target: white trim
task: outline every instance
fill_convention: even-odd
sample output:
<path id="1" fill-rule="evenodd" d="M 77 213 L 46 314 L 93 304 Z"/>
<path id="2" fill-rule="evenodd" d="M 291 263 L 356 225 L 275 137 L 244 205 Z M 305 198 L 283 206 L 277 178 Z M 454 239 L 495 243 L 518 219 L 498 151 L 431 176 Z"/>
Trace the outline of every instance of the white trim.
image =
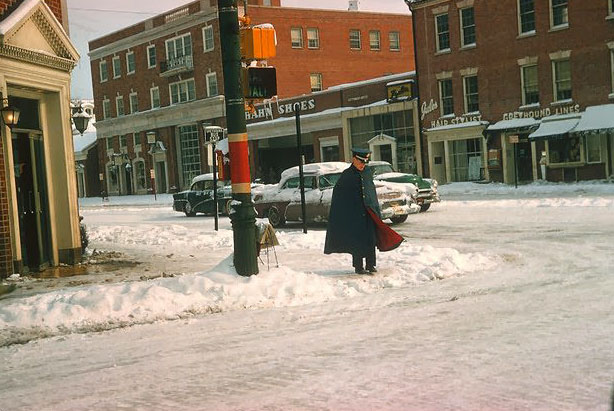
<path id="1" fill-rule="evenodd" d="M 323 86 L 323 82 L 322 73 L 310 73 L 310 86 L 311 92 L 317 91 L 321 91 L 324 89 Z M 319 90 L 315 90 L 313 89 L 311 80 L 313 76 L 317 76 L 317 79 L 319 83 L 320 87 L 320 89 Z"/>
<path id="2" fill-rule="evenodd" d="M 156 86 L 150 88 L 150 105 L 151 109 L 158 108 L 161 106 L 160 95 L 158 86 Z M 153 91 L 156 90 L 158 91 L 158 105 L 156 106 L 154 106 Z"/>
<path id="3" fill-rule="evenodd" d="M 216 72 L 209 72 L 211 73 L 207 73 L 205 77 L 206 81 L 207 97 L 213 97 L 217 95 L 219 95 L 219 85 Z M 215 79 L 216 89 L 216 93 L 214 94 L 210 93 L 210 82 L 213 77 Z"/>
<path id="4" fill-rule="evenodd" d="M 566 99 L 559 100 L 557 96 L 557 85 L 556 68 L 556 64 L 565 61 L 569 62 L 570 70 L 570 76 L 569 81 L 572 82 L 571 73 L 571 62 L 569 58 L 563 58 L 561 59 L 551 60 L 552 74 L 553 96 L 553 102 L 550 104 L 562 104 L 568 101 L 572 101 L 571 97 Z M 572 93 L 573 91 L 573 87 L 571 87 Z"/>
<path id="5" fill-rule="evenodd" d="M 400 31 L 393 31 L 395 30 L 388 32 L 389 42 L 389 51 L 400 51 L 401 49 L 401 36 Z M 399 46 L 397 48 L 393 48 L 392 46 L 391 35 L 394 35 L 392 34 L 396 35 L 397 46 Z"/>
<path id="6" fill-rule="evenodd" d="M 460 44 L 461 48 L 472 48 L 476 46 L 477 42 L 477 38 L 475 16 L 475 9 L 471 6 L 472 7 L 459 8 L 458 13 L 459 11 L 459 18 L 460 40 Z M 473 21 L 474 33 L 474 41 L 471 43 L 464 43 L 464 33 L 465 29 L 462 15 L 463 11 L 467 10 L 472 8 L 473 12 L 473 16 L 474 22 Z"/>
<path id="7" fill-rule="evenodd" d="M 520 1 L 522 0 L 517 0 L 517 11 L 518 37 L 521 38 L 532 36 L 536 34 L 536 21 L 535 4 L 535 0 L 533 0 L 533 10 L 534 26 L 533 30 L 532 30 L 525 32 L 522 31 L 522 21 L 521 16 Z"/>
<path id="8" fill-rule="evenodd" d="M 469 112 L 468 101 L 468 97 L 466 83 L 467 79 L 475 77 L 477 83 L 478 79 L 477 72 L 474 74 L 466 75 L 462 77 L 464 102 L 464 111 L 467 115 L 471 114 L 475 114 L 479 113 L 479 84 L 477 84 L 477 94 L 476 92 L 478 99 L 478 111 L 475 111 Z"/>
<path id="9" fill-rule="evenodd" d="M 169 101 L 170 105 L 173 105 L 187 102 L 196 100 L 196 95 L 195 78 L 191 78 L 182 80 L 168 84 L 169 90 Z M 187 99 L 183 101 L 172 102 L 172 86 L 176 85 L 178 88 L 185 84 L 186 90 L 185 89 Z M 190 99 L 188 83 L 190 83 L 191 81 L 194 85 L 194 98 Z M 180 90 L 179 90 L 178 97 L 182 96 Z"/>
<path id="10" fill-rule="evenodd" d="M 120 95 L 115 98 L 116 108 L 116 116 L 119 117 L 125 115 L 125 106 L 123 100 L 123 96 Z M 119 113 L 119 107 L 118 102 L 120 101 L 122 102 L 121 107 L 122 105 L 122 114 Z"/>
<path id="11" fill-rule="evenodd" d="M 569 27 L 569 21 L 566 22 L 555 26 L 554 23 L 554 17 L 552 0 L 548 0 L 549 2 L 549 10 L 550 26 L 550 30 L 548 31 L 556 31 L 566 29 Z M 568 20 L 569 2 L 569 1 L 567 1 L 567 18 Z"/>
<path id="12" fill-rule="evenodd" d="M 610 49 L 610 56 L 611 64 L 610 68 L 611 74 L 611 90 L 614 95 L 614 49 Z"/>
<path id="13" fill-rule="evenodd" d="M 454 104 L 453 105 L 453 112 L 451 113 L 444 113 L 444 106 L 443 102 L 442 85 L 443 81 L 448 81 L 448 80 L 452 82 L 452 102 L 454 103 L 454 99 L 453 90 L 454 90 L 452 77 L 446 78 L 439 80 L 438 79 L 439 99 L 439 104 L 441 117 L 450 116 L 454 116 Z"/>
<path id="14" fill-rule="evenodd" d="M 188 55 L 185 52 L 185 39 L 186 37 L 190 37 L 190 48 L 192 52 L 193 50 L 193 45 L 191 37 L 191 33 L 187 32 L 189 33 L 183 33 L 185 34 L 175 36 L 166 40 L 165 41 L 165 53 L 167 61 L 176 58 L 177 53 L 176 52 L 176 48 L 174 48 L 175 52 L 175 55 L 171 57 L 169 54 L 168 44 L 172 41 L 174 45 L 174 42 L 178 39 L 182 38 L 182 46 L 184 53 L 184 55 Z"/>
<path id="15" fill-rule="evenodd" d="M 131 92 L 129 95 L 129 102 L 130 110 L 130 114 L 133 114 L 139 111 L 138 108 L 138 96 L 137 92 Z M 136 98 L 136 106 L 137 104 L 136 111 L 133 105 L 133 101 L 132 97 L 135 96 Z"/>
<path id="16" fill-rule="evenodd" d="M 154 44 L 147 46 L 146 51 L 147 59 L 147 63 L 148 69 L 151 69 L 156 67 L 157 66 L 157 62 L 156 45 Z M 151 50 L 153 49 L 155 63 L 152 65 L 151 66 L 150 57 L 150 50 Z"/>
<path id="17" fill-rule="evenodd" d="M 522 106 L 520 107 L 525 107 L 536 104 L 539 108 L 539 97 L 537 103 L 527 103 L 526 98 L 525 89 L 526 91 L 525 82 L 525 77 L 524 70 L 525 68 L 534 67 L 538 68 L 537 64 L 533 64 L 526 64 L 519 67 L 520 68 L 521 88 L 521 96 Z M 537 82 L 538 86 L 538 95 L 539 93 L 539 81 Z M 539 72 L 538 75 L 539 77 Z"/>
<path id="18" fill-rule="evenodd" d="M 320 42 L 319 29 L 314 27 L 309 27 L 306 29 L 307 37 L 307 48 L 310 49 L 319 49 L 320 47 Z M 315 40 L 317 43 L 317 45 L 312 47 L 309 43 L 310 39 L 310 35 L 309 37 L 310 32 L 313 33 L 315 32 L 316 36 L 315 35 Z"/>
<path id="19" fill-rule="evenodd" d="M 100 83 L 107 82 L 108 80 L 109 75 L 108 70 L 108 64 L 106 60 L 104 59 L 102 59 L 99 63 L 99 77 Z M 104 71 L 105 75 L 104 80 L 102 74 L 103 72 L 102 67 L 104 63 L 105 68 Z"/>
<path id="20" fill-rule="evenodd" d="M 213 29 L 213 26 L 209 24 L 210 25 L 207 25 L 202 28 L 203 44 L 203 52 L 209 52 L 214 50 L 215 46 L 215 37 Z M 211 40 L 212 44 L 210 48 L 207 48 L 206 33 L 207 29 L 211 31 Z"/>
<path id="21" fill-rule="evenodd" d="M 449 14 L 447 12 L 434 15 L 435 32 L 435 36 L 436 54 L 439 53 L 444 53 L 449 52 L 451 51 L 450 30 Z M 444 49 L 441 48 L 439 42 L 439 36 L 440 34 L 438 30 L 438 26 L 437 21 L 438 17 L 445 16 L 443 15 L 447 16 L 448 22 L 448 47 Z"/>
<path id="22" fill-rule="evenodd" d="M 303 31 L 302 27 L 292 27 L 290 28 L 291 32 L 291 48 L 296 49 L 302 49 L 304 46 Z M 300 40 L 300 45 L 294 45 L 293 43 L 292 36 L 293 32 L 301 33 L 299 38 Z"/>
<path id="23" fill-rule="evenodd" d="M 381 34 L 379 30 L 370 30 L 369 33 L 369 49 L 373 51 L 380 51 L 381 49 Z M 377 44 L 375 48 L 372 39 L 372 34 L 375 34 L 377 37 Z"/>
<path id="24" fill-rule="evenodd" d="M 126 53 L 126 63 L 127 75 L 130 75 L 135 73 L 136 71 L 136 63 L 134 51 L 131 51 Z M 133 57 L 134 67 L 132 71 L 130 71 L 129 56 L 131 56 Z"/>
<path id="25" fill-rule="evenodd" d="M 121 61 L 119 56 L 114 56 L 112 59 L 112 67 L 113 79 L 116 79 L 121 77 Z M 118 69 L 119 73 L 116 72 L 116 66 L 115 64 L 116 60 L 119 64 Z"/>
<path id="26" fill-rule="evenodd" d="M 361 50 L 362 48 L 362 34 L 360 29 L 350 29 L 349 32 L 349 40 L 350 50 Z M 357 32 L 358 34 L 358 47 L 352 47 L 352 32 Z"/>
<path id="27" fill-rule="evenodd" d="M 102 118 L 104 119 L 111 118 L 110 99 L 106 98 L 102 100 Z M 106 112 L 105 107 L 105 103 L 108 104 L 108 113 Z"/>
<path id="28" fill-rule="evenodd" d="M 608 15 L 606 18 L 606 19 L 610 19 L 614 18 L 614 0 L 607 0 L 608 2 Z"/>

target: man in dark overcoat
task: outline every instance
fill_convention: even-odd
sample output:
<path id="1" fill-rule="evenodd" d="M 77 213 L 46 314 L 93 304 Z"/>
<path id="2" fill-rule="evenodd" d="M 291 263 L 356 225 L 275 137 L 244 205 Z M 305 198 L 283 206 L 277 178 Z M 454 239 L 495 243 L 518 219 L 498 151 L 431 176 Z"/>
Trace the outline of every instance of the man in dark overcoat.
<path id="1" fill-rule="evenodd" d="M 370 157 L 370 151 L 366 149 L 352 148 L 352 165 L 343 171 L 333 190 L 324 250 L 325 254 L 338 253 L 348 253 L 352 255 L 352 263 L 356 273 L 361 274 L 368 274 L 376 272 L 376 228 L 373 220 L 368 213 L 367 208 L 371 209 L 381 220 L 381 213 L 372 174 L 369 168 L 365 169 Z"/>

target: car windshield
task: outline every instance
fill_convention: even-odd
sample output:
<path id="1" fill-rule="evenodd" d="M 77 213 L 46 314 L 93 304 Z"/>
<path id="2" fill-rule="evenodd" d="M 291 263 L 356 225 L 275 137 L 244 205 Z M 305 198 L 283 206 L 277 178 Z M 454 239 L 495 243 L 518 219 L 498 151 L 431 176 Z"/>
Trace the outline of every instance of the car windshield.
<path id="1" fill-rule="evenodd" d="M 329 174 L 323 175 L 319 177 L 319 185 L 320 189 L 324 189 L 332 187 L 334 187 L 341 175 L 341 173 L 335 173 L 333 174 Z"/>
<path id="2" fill-rule="evenodd" d="M 213 188 L 213 181 L 211 180 L 201 180 L 196 182 L 191 186 L 191 190 L 194 191 L 212 190 Z M 220 189 L 224 187 L 226 182 L 219 180 L 218 179 L 217 184 L 218 189 Z"/>
<path id="3" fill-rule="evenodd" d="M 377 165 L 370 165 L 368 166 L 371 170 L 374 176 L 381 174 L 394 172 L 394 170 L 390 164 L 379 164 Z"/>
<path id="4" fill-rule="evenodd" d="M 290 189 L 299 188 L 299 177 L 292 177 L 287 180 L 282 187 L 282 189 Z M 306 189 L 310 189 L 315 188 L 315 176 L 304 176 L 303 178 L 304 186 Z"/>

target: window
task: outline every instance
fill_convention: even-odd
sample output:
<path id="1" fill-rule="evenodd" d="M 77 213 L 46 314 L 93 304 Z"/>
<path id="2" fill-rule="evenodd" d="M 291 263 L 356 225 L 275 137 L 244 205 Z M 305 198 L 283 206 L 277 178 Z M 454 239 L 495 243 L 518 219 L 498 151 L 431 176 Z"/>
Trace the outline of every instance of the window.
<path id="1" fill-rule="evenodd" d="M 552 61 L 553 67 L 554 89 L 554 93 L 555 101 L 572 99 L 571 76 L 570 61 L 567 59 L 565 60 Z"/>
<path id="2" fill-rule="evenodd" d="M 159 88 L 157 87 L 152 87 L 154 88 L 150 88 L 151 106 L 152 110 L 154 108 L 159 108 L 160 106 L 160 99 Z"/>
<path id="3" fill-rule="evenodd" d="M 134 52 L 130 52 L 126 54 L 126 58 L 127 74 L 131 74 L 135 73 L 136 66 L 135 63 L 135 57 Z"/>
<path id="4" fill-rule="evenodd" d="M 138 133 L 133 133 L 133 146 L 136 147 L 136 146 L 141 144 L 140 141 L 140 134 Z"/>
<path id="5" fill-rule="evenodd" d="M 537 65 L 521 66 L 522 97 L 522 105 L 539 104 L 539 97 L 538 76 Z"/>
<path id="6" fill-rule="evenodd" d="M 201 174 L 200 149 L 198 130 L 197 125 L 179 126 L 179 145 L 181 164 L 181 168 L 183 187 L 190 187 L 191 181 L 197 175 Z"/>
<path id="7" fill-rule="evenodd" d="M 608 8 L 609 16 L 614 16 L 614 0 L 608 0 Z"/>
<path id="8" fill-rule="evenodd" d="M 100 82 L 106 82 L 108 79 L 108 73 L 107 64 L 106 60 L 101 60 L 99 64 L 100 78 Z"/>
<path id="9" fill-rule="evenodd" d="M 550 0 L 551 4 L 551 28 L 568 27 L 568 0 Z"/>
<path id="10" fill-rule="evenodd" d="M 301 48 L 303 47 L 303 43 L 302 28 L 291 28 L 291 47 L 294 48 Z"/>
<path id="11" fill-rule="evenodd" d="M 157 63 L 156 54 L 156 49 L 155 45 L 151 45 L 147 47 L 148 68 L 155 68 Z"/>
<path id="12" fill-rule="evenodd" d="M 474 8 L 472 7 L 460 9 L 461 29 L 461 47 L 474 46 L 476 43 L 475 20 L 474 15 Z"/>
<path id="13" fill-rule="evenodd" d="M 188 80 L 182 81 L 170 84 L 169 87 L 170 88 L 171 104 L 175 104 L 195 100 L 195 83 L 193 78 Z"/>
<path id="14" fill-rule="evenodd" d="M 441 112 L 443 116 L 450 115 L 454 114 L 453 92 L 452 85 L 452 79 L 446 79 L 444 80 L 440 80 L 439 82 L 440 102 Z"/>
<path id="15" fill-rule="evenodd" d="M 547 140 L 547 144 L 550 164 L 581 162 L 581 146 L 579 137 L 569 137 L 564 139 L 553 139 Z"/>
<path id="16" fill-rule="evenodd" d="M 465 111 L 468 113 L 479 112 L 478 83 L 477 76 L 468 76 L 463 78 L 464 82 L 465 106 Z"/>
<path id="17" fill-rule="evenodd" d="M 129 95 L 130 109 L 131 114 L 135 113 L 139 111 L 138 106 L 138 96 L 136 92 Z"/>
<path id="18" fill-rule="evenodd" d="M 187 34 L 182 36 L 167 40 L 166 43 L 166 48 L 167 60 L 173 60 L 181 57 L 193 55 L 192 54 L 191 34 Z"/>
<path id="19" fill-rule="evenodd" d="M 369 39 L 370 49 L 373 50 L 380 50 L 380 31 L 376 30 L 373 30 L 369 32 Z"/>
<path id="20" fill-rule="evenodd" d="M 109 137 L 107 138 L 106 139 L 106 149 L 108 150 L 112 150 L 113 148 L 113 137 Z"/>
<path id="21" fill-rule="evenodd" d="M 614 95 L 614 48 L 612 48 L 611 50 L 610 48 L 611 64 L 611 78 L 612 88 L 612 92 Z"/>
<path id="22" fill-rule="evenodd" d="M 145 162 L 141 160 L 135 162 L 136 176 L 136 180 L 137 190 L 144 190 L 147 188 L 146 185 L 146 177 Z"/>
<path id="23" fill-rule="evenodd" d="M 113 57 L 112 61 L 113 67 L 113 78 L 117 78 L 121 77 L 121 64 L 120 57 L 118 56 L 114 57 Z"/>
<path id="24" fill-rule="evenodd" d="M 319 30 L 316 28 L 308 28 L 307 31 L 308 48 L 312 49 L 316 49 L 319 48 Z"/>
<path id="25" fill-rule="evenodd" d="M 120 148 L 126 148 L 127 146 L 127 135 L 120 135 L 119 138 Z"/>
<path id="26" fill-rule="evenodd" d="M 438 52 L 450 50 L 449 27 L 448 14 L 442 14 L 435 16 L 436 28 L 436 48 Z"/>
<path id="27" fill-rule="evenodd" d="M 518 0 L 518 7 L 519 29 L 519 34 L 534 33 L 535 31 L 535 17 L 534 0 Z"/>
<path id="28" fill-rule="evenodd" d="M 361 34 L 360 30 L 355 29 L 351 29 L 349 33 L 350 49 L 355 50 L 360 50 L 361 48 Z"/>
<path id="29" fill-rule="evenodd" d="M 480 180 L 483 176 L 482 160 L 483 154 L 482 146 L 483 142 L 483 138 L 474 138 L 470 139 L 450 141 L 450 161 L 452 181 L 473 181 Z"/>
<path id="30" fill-rule="evenodd" d="M 310 73 L 311 92 L 320 91 L 323 89 L 322 84 L 322 74 L 320 73 L 312 73 L 311 75 Z"/>
<path id="31" fill-rule="evenodd" d="M 124 109 L 124 105 L 123 96 L 119 96 L 117 97 L 116 98 L 116 108 L 117 116 L 122 116 L 125 114 Z"/>
<path id="32" fill-rule="evenodd" d="M 211 73 L 207 73 L 206 77 L 207 96 L 212 97 L 217 95 L 219 94 L 218 89 L 218 87 L 217 76 L 215 72 Z"/>
<path id="33" fill-rule="evenodd" d="M 391 32 L 389 32 L 389 47 L 390 51 L 400 51 L 400 33 L 395 31 Z"/>
<path id="34" fill-rule="evenodd" d="M 590 134 L 585 137 L 586 147 L 586 155 L 588 163 L 599 163 L 602 161 L 601 150 L 601 134 Z"/>
<path id="35" fill-rule="evenodd" d="M 202 28 L 203 38 L 204 52 L 212 51 L 214 48 L 214 37 L 213 26 L 209 25 L 208 25 Z"/>
<path id="36" fill-rule="evenodd" d="M 110 99 L 104 99 L 103 102 L 103 119 L 106 119 L 111 117 Z"/>

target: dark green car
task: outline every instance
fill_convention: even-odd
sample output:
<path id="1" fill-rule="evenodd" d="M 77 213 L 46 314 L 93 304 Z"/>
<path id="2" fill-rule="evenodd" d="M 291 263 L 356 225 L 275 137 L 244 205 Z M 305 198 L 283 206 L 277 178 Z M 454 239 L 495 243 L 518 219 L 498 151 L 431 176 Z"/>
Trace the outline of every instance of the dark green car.
<path id="1" fill-rule="evenodd" d="M 371 161 L 368 166 L 372 171 L 374 176 L 374 180 L 385 181 L 395 183 L 412 184 L 416 187 L 417 191 L 415 198 L 416 203 L 420 206 L 420 211 L 424 212 L 428 210 L 433 202 L 441 202 L 440 197 L 437 191 L 438 184 L 436 180 L 432 179 L 425 179 L 415 174 L 404 173 L 396 172 L 390 163 L 383 161 Z"/>
<path id="2" fill-rule="evenodd" d="M 199 213 L 210 215 L 214 215 L 213 182 L 213 173 L 198 175 L 193 179 L 189 190 L 182 191 L 173 195 L 173 210 L 185 213 L 186 216 L 191 217 Z M 232 198 L 230 181 L 217 181 L 218 213 L 224 215 L 229 215 Z"/>

